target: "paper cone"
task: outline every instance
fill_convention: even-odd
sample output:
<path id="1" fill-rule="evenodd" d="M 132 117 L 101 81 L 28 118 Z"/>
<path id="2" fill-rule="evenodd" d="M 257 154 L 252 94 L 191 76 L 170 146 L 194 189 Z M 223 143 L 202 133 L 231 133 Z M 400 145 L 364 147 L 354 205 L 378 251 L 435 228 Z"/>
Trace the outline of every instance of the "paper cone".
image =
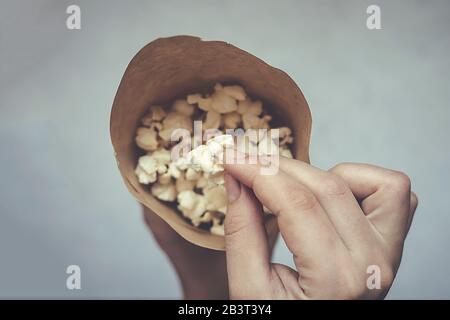
<path id="1" fill-rule="evenodd" d="M 286 73 L 269 65 L 252 55 L 236 47 L 222 41 L 203 41 L 197 37 L 185 36 L 156 39 L 141 49 L 129 64 L 123 76 L 114 100 L 110 121 L 110 132 L 118 167 L 128 189 L 135 198 L 162 218 L 185 239 L 197 245 L 218 250 L 224 250 L 225 244 L 223 236 L 213 235 L 206 231 L 192 226 L 177 213 L 175 206 L 158 200 L 152 196 L 148 186 L 139 183 L 134 173 L 138 158 L 142 153 L 135 144 L 135 134 L 141 118 L 151 105 L 167 105 L 176 99 L 191 93 L 211 92 L 215 83 L 242 85 L 251 98 L 262 100 L 265 108 L 273 117 L 272 126 L 283 125 L 290 127 L 293 131 L 294 143 L 292 149 L 295 158 L 309 162 L 309 146 L 311 126 L 311 117 L 309 108 L 303 94 L 294 82 Z M 278 233 L 278 229 L 275 216 L 269 215 L 266 222 L 266 227 L 268 234 Z"/>

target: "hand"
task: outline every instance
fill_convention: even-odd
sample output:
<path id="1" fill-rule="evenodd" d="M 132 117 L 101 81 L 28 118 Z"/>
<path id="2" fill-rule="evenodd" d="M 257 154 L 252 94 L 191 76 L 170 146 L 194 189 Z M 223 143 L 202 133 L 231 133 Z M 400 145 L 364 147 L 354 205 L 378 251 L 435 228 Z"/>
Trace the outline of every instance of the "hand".
<path id="1" fill-rule="evenodd" d="M 157 242 L 169 258 L 175 269 L 182 285 L 184 299 L 228 299 L 228 290 L 225 254 L 223 251 L 217 251 L 200 247 L 189 242 L 176 233 L 167 223 L 146 207 L 143 207 L 144 218 L 154 237 Z M 277 238 L 269 239 L 270 245 L 271 252 Z"/>
<path id="2" fill-rule="evenodd" d="M 225 164 L 227 174 L 225 178 L 229 201 L 225 222 L 226 252 L 230 298 L 235 299 L 368 299 L 383 298 L 388 292 L 400 263 L 404 241 L 417 206 L 417 197 L 410 190 L 410 179 L 402 173 L 364 164 L 340 164 L 328 171 L 323 171 L 300 161 L 281 157 L 277 175 L 261 175 L 259 164 Z M 261 203 L 277 216 L 281 234 L 294 259 L 296 270 L 284 265 L 271 263 L 266 235 L 263 229 Z M 377 265 L 380 271 L 380 289 L 369 289 L 367 285 L 368 266 Z"/>
<path id="3" fill-rule="evenodd" d="M 217 251 L 197 246 L 189 242 L 176 233 L 169 225 L 158 216 L 146 207 L 143 207 L 144 218 L 158 244 L 168 257 L 173 265 L 176 271 L 182 286 L 184 299 L 228 299 L 227 275 L 226 270 L 225 253 L 221 251 Z"/>

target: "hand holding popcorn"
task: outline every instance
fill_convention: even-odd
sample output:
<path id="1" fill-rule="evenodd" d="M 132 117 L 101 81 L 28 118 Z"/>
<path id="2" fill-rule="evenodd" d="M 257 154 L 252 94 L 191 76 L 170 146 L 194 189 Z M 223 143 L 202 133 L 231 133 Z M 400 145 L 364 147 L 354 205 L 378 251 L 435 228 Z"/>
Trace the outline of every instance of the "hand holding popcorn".
<path id="1" fill-rule="evenodd" d="M 382 298 L 387 294 L 399 266 L 404 242 L 417 206 L 417 197 L 410 191 L 410 179 L 402 173 L 364 164 L 340 164 L 328 171 L 323 171 L 298 160 L 280 158 L 280 169 L 276 175 L 261 175 L 260 164 L 226 164 L 226 186 L 229 198 L 225 223 L 227 267 L 230 295 L 231 299 L 367 299 Z M 271 263 L 269 245 L 263 223 L 263 205 L 276 215 L 281 234 L 294 259 L 295 269 L 284 265 Z M 379 271 L 374 286 L 367 286 L 368 277 L 373 270 Z"/>

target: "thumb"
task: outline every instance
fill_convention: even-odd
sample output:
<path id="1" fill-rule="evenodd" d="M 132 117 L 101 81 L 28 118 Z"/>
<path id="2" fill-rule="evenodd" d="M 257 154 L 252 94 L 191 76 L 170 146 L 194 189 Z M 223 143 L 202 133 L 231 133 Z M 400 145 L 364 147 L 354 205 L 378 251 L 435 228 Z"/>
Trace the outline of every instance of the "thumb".
<path id="1" fill-rule="evenodd" d="M 270 251 L 263 220 L 262 207 L 251 190 L 239 182 L 229 174 L 225 174 L 225 184 L 228 196 L 228 203 L 225 221 L 225 235 L 227 268 L 229 283 L 230 297 L 237 298 L 254 297 L 256 293 L 260 293 L 259 287 L 263 286 L 269 281 L 270 273 Z"/>

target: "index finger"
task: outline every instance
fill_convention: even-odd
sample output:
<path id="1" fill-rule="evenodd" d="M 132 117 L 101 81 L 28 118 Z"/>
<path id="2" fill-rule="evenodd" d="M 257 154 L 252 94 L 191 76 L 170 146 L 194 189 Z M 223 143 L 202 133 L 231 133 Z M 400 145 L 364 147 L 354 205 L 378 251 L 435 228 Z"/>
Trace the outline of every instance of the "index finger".
<path id="1" fill-rule="evenodd" d="M 262 175 L 260 164 L 225 164 L 226 172 L 253 190 L 257 199 L 277 216 L 280 231 L 289 249 L 294 255 L 294 259 L 297 267 L 315 268 L 319 270 L 329 267 L 327 259 L 330 253 L 335 253 L 345 249 L 345 247 L 313 193 L 307 188 L 284 172 L 280 170 L 274 175 Z"/>

